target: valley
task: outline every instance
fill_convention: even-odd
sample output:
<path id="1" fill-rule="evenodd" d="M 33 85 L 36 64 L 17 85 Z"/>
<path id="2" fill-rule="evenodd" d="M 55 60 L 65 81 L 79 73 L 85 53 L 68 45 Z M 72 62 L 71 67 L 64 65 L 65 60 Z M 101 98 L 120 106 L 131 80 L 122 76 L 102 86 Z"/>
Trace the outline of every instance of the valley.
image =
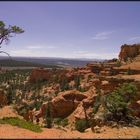
<path id="1" fill-rule="evenodd" d="M 122 45 L 118 58 L 104 61 L 90 62 L 81 67 L 47 67 L 38 64 L 35 68 L 28 69 L 24 69 L 24 67 L 28 66 L 25 62 L 22 69 L 5 69 L 1 68 L 0 75 L 0 128 L 0 137 L 3 138 L 66 138 L 134 138 L 140 138 L 140 72 L 139 63 L 140 47 L 139 43 L 132 45 Z M 9 135 L 4 135 L 3 130 L 7 129 Z M 28 124 L 33 129 L 29 130 Z M 19 124 L 23 121 L 24 125 Z M 41 130 L 42 132 L 37 132 Z"/>

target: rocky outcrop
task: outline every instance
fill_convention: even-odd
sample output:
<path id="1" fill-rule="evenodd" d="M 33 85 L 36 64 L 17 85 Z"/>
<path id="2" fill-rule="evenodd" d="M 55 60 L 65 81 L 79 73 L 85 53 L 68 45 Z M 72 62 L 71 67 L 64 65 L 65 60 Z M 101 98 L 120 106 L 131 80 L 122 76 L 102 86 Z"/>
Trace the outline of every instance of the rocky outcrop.
<path id="1" fill-rule="evenodd" d="M 49 70 L 45 69 L 37 68 L 38 69 L 33 69 L 31 74 L 29 78 L 30 83 L 31 82 L 35 82 L 39 80 L 46 80 L 50 79 L 51 75 L 52 76 Z"/>
<path id="2" fill-rule="evenodd" d="M 133 110 L 132 113 L 132 115 L 140 118 L 140 100 L 138 101 L 133 103 L 129 105 L 129 108 Z"/>
<path id="3" fill-rule="evenodd" d="M 122 61 L 127 61 L 128 59 L 129 57 L 130 59 L 136 57 L 139 53 L 140 55 L 140 44 L 136 44 L 130 45 L 125 44 L 121 46 L 121 50 L 119 54 L 119 59 Z"/>
<path id="4" fill-rule="evenodd" d="M 90 71 L 98 75 L 99 74 L 102 69 L 103 71 L 103 68 L 100 63 L 94 63 L 96 64 L 89 63 L 88 65 L 87 63 L 87 67 L 91 70 Z"/>
<path id="5" fill-rule="evenodd" d="M 2 107 L 6 105 L 7 105 L 8 101 L 5 93 L 4 90 L 0 89 L 0 107 Z"/>
<path id="6" fill-rule="evenodd" d="M 75 90 L 70 90 L 72 91 L 68 91 L 60 93 L 59 94 L 58 96 L 52 99 L 52 101 L 50 101 L 50 108 L 52 117 L 62 117 L 62 118 L 66 117 L 72 113 L 77 107 L 80 102 L 84 99 L 88 97 L 87 96 Z M 44 116 L 46 112 L 46 110 L 48 106 L 48 102 L 47 102 L 43 104 L 40 110 L 36 113 L 36 117 L 39 118 Z"/>
<path id="7" fill-rule="evenodd" d="M 90 119 L 93 112 L 93 105 L 96 99 L 96 96 L 98 95 L 94 95 L 91 97 L 89 97 L 83 100 L 78 106 L 74 112 L 74 115 L 75 119 L 86 119 L 84 118 Z"/>
<path id="8" fill-rule="evenodd" d="M 33 123 L 34 115 L 34 110 L 28 110 L 27 113 L 24 114 L 23 117 L 26 121 L 32 121 Z"/>

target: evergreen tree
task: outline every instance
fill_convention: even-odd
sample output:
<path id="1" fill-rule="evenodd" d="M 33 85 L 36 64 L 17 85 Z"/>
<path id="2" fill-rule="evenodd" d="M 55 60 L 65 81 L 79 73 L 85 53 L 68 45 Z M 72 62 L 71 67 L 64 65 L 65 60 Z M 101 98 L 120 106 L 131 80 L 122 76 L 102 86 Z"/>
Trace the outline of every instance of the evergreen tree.
<path id="1" fill-rule="evenodd" d="M 49 98 L 47 109 L 46 112 L 46 127 L 48 128 L 52 128 L 52 123 L 51 110 L 51 103 Z"/>

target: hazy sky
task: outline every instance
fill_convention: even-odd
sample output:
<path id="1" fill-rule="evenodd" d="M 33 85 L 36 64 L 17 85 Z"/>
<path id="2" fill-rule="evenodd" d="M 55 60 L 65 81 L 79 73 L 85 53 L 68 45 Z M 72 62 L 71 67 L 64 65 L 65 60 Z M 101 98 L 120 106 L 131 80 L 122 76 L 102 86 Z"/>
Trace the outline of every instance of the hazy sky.
<path id="1" fill-rule="evenodd" d="M 3 50 L 9 52 L 11 56 L 26 56 L 49 57 L 54 57 L 77 58 L 105 58 L 105 59 L 117 57 L 120 50 L 120 46 L 125 43 L 131 44 L 140 42 L 140 2 L 46 2 L 41 2 L 0 2 L 0 20 L 2 20 L 8 25 L 17 25 L 21 27 L 25 30 L 25 33 L 12 38 L 10 44 L 3 46 Z"/>

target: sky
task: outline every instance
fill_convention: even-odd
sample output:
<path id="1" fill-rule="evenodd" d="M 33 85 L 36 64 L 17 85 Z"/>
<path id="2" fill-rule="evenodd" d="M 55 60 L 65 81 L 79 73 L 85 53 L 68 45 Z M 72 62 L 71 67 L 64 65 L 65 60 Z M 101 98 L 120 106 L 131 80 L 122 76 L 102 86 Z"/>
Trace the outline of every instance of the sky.
<path id="1" fill-rule="evenodd" d="M 71 1 L 67 2 L 62 1 L 54 2 L 56 1 L 48 2 L 30 1 L 8 2 L 0 2 L 0 20 L 4 21 L 6 25 L 16 25 L 24 29 L 25 31 L 23 34 L 17 35 L 11 38 L 8 45 L 3 44 L 1 50 L 8 52 L 12 56 L 50 57 L 77 58 L 87 58 L 108 59 L 117 58 L 120 50 L 121 45 L 126 44 L 132 44 L 140 42 L 140 1 L 131 2 L 127 1 L 123 2 L 107 2 L 99 1 L 101 2 L 94 1 L 88 2 L 84 1 L 78 2 Z"/>

